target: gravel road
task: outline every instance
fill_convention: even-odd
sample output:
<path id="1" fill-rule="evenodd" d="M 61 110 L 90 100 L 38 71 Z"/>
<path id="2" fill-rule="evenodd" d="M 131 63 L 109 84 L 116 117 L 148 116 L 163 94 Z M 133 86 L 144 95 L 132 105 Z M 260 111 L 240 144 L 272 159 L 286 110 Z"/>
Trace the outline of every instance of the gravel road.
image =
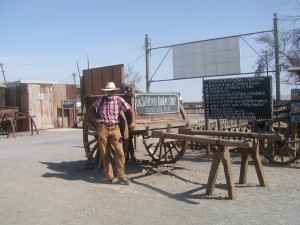
<path id="1" fill-rule="evenodd" d="M 32 136 L 28 133 L 17 133 L 17 137 L 8 139 L 4 136 L 0 136 L 0 224 L 7 225 L 45 225 L 50 224 L 61 225 L 72 224 L 76 225 L 87 224 L 131 224 L 197 224 L 266 225 L 283 224 L 296 225 L 300 224 L 300 165 L 280 166 L 264 163 L 264 167 L 269 186 L 260 188 L 254 166 L 249 164 L 247 184 L 243 185 L 236 183 L 237 200 L 228 200 L 225 177 L 221 166 L 220 168 L 213 196 L 205 196 L 206 184 L 212 159 L 199 150 L 187 150 L 182 160 L 173 165 L 154 167 L 146 161 L 150 159 L 138 138 L 137 163 L 128 163 L 126 168 L 129 177 L 133 182 L 130 186 L 104 183 L 104 175 L 102 171 L 88 169 L 83 146 L 81 129 L 53 129 L 42 131 L 37 135 Z M 235 181 L 238 182 L 240 157 L 235 154 L 232 158 Z"/>

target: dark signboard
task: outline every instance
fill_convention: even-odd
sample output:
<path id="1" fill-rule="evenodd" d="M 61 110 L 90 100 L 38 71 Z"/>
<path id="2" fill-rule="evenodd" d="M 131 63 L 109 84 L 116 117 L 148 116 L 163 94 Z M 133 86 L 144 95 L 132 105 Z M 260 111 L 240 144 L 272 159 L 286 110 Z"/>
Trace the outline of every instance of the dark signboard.
<path id="1" fill-rule="evenodd" d="M 273 105 L 272 98 L 272 81 L 271 77 L 261 76 L 259 77 L 233 78 L 225 79 L 219 79 L 205 80 L 203 83 L 203 88 L 205 111 L 205 117 L 212 119 L 234 119 L 257 120 L 272 120 L 272 109 Z"/>
<path id="2" fill-rule="evenodd" d="M 291 116 L 290 116 L 292 124 L 293 123 L 299 123 L 300 121 L 300 89 L 292 89 L 291 92 L 291 101 L 290 105 L 291 111 Z"/>
<path id="3" fill-rule="evenodd" d="M 171 113 L 175 113 L 179 112 L 179 96 L 178 94 L 158 93 L 148 93 L 146 94 L 135 94 L 135 113 L 138 115 L 156 114 Z"/>
<path id="4" fill-rule="evenodd" d="M 75 100 L 62 100 L 62 108 L 65 109 L 74 109 L 75 105 Z"/>

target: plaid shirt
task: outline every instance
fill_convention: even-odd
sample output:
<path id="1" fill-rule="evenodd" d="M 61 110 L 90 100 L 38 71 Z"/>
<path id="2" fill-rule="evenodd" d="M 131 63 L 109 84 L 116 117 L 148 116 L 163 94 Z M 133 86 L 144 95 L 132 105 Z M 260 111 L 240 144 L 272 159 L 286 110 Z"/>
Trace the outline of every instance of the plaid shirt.
<path id="1" fill-rule="evenodd" d="M 94 106 L 97 111 L 98 109 L 99 114 L 100 122 L 112 124 L 120 123 L 119 122 L 118 118 L 121 111 L 125 112 L 126 111 L 130 108 L 130 105 L 122 98 L 118 96 L 112 96 L 112 99 L 108 99 L 108 98 L 104 96 L 105 97 L 100 98 L 94 102 L 93 106 Z"/>

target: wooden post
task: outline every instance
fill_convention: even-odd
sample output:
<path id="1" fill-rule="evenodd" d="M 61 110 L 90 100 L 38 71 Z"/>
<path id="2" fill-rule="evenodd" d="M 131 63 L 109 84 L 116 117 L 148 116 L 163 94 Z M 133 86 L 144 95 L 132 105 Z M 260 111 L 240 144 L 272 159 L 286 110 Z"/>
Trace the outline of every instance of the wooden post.
<path id="1" fill-rule="evenodd" d="M 247 179 L 248 166 L 249 158 L 249 149 L 242 149 L 241 162 L 240 172 L 239 183 L 241 184 L 245 184 Z"/>
<path id="2" fill-rule="evenodd" d="M 234 200 L 236 199 L 236 194 L 234 180 L 232 169 L 232 167 L 230 155 L 228 147 L 223 147 L 224 154 L 223 157 L 222 161 L 227 184 L 228 194 L 229 199 Z"/>
<path id="3" fill-rule="evenodd" d="M 206 130 L 210 130 L 209 118 L 207 117 L 205 117 L 205 122 Z M 207 144 L 206 147 L 206 155 L 210 155 L 211 151 L 211 147 L 210 144 Z"/>
<path id="4" fill-rule="evenodd" d="M 236 199 L 236 194 L 234 182 L 230 155 L 229 150 L 227 147 L 222 146 L 218 146 L 216 150 L 216 151 L 213 152 L 213 160 L 207 184 L 206 193 L 208 195 L 212 195 L 214 189 L 217 176 L 221 159 L 224 169 L 224 170 L 227 186 L 229 199 L 234 200 Z"/>
<path id="5" fill-rule="evenodd" d="M 268 186 L 268 185 L 264 171 L 261 160 L 259 154 L 259 147 L 257 142 L 255 143 L 253 143 L 253 147 L 250 149 L 250 153 L 254 163 L 257 174 L 259 181 L 260 185 L 265 187 Z"/>
<path id="6" fill-rule="evenodd" d="M 207 195 L 211 196 L 213 193 L 218 172 L 220 163 L 222 156 L 221 157 L 222 153 L 220 152 L 214 152 L 213 155 L 213 159 L 209 175 L 207 184 L 206 193 Z"/>
<path id="7" fill-rule="evenodd" d="M 65 109 L 61 108 L 62 122 L 62 128 L 64 128 L 64 110 Z"/>

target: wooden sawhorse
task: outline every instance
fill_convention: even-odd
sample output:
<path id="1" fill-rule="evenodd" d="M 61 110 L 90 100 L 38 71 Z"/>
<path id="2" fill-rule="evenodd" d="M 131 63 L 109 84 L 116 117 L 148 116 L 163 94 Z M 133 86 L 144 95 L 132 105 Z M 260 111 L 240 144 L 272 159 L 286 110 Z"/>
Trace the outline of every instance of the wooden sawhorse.
<path id="1" fill-rule="evenodd" d="M 206 194 L 210 196 L 214 193 L 213 192 L 221 160 L 223 165 L 227 186 L 229 199 L 234 200 L 236 199 L 236 193 L 232 168 L 231 159 L 229 150 L 233 147 L 225 146 L 216 146 L 216 148 L 213 152 L 213 159 L 207 184 Z M 257 143 L 255 141 L 251 148 L 241 148 L 242 153 L 241 158 L 241 162 L 239 182 L 241 185 L 246 183 L 248 166 L 249 156 L 250 154 L 253 160 L 260 185 L 264 187 L 268 186 L 261 160 L 259 154 L 259 148 Z"/>

